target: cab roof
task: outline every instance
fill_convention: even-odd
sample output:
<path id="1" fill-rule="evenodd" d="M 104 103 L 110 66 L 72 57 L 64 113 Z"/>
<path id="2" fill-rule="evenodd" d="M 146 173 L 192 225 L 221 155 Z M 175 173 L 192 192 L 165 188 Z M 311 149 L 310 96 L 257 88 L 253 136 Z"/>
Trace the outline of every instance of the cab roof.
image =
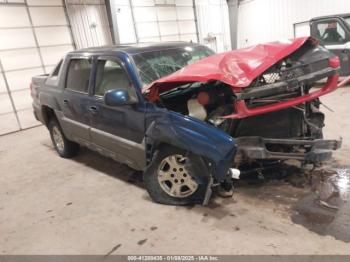
<path id="1" fill-rule="evenodd" d="M 68 53 L 71 54 L 87 54 L 85 53 L 93 54 L 108 53 L 112 53 L 120 51 L 133 55 L 134 54 L 152 51 L 157 51 L 169 49 L 178 48 L 189 46 L 201 46 L 201 44 L 189 42 L 161 42 L 159 43 L 142 43 L 126 45 L 114 45 L 97 47 L 93 47 L 76 50 Z"/>

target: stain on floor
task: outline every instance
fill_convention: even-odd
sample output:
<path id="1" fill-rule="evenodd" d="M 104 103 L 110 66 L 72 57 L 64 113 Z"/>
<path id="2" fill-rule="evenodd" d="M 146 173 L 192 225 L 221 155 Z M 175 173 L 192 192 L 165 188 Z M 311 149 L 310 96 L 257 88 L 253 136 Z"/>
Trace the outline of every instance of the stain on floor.
<path id="1" fill-rule="evenodd" d="M 137 242 L 138 245 L 142 245 L 146 243 L 147 239 L 144 239 Z"/>
<path id="2" fill-rule="evenodd" d="M 290 216 L 294 223 L 299 224 L 316 233 L 323 236 L 328 235 L 345 242 L 350 242 L 350 167 L 324 167 L 308 173 L 305 173 L 295 168 L 289 168 L 282 166 L 270 170 L 259 176 L 255 173 L 249 174 L 245 176 L 236 184 L 238 193 L 249 197 L 250 201 L 254 201 L 258 202 L 262 200 L 276 206 L 276 210 L 282 211 L 286 216 Z M 281 170 L 288 170 L 287 174 Z"/>
<path id="3" fill-rule="evenodd" d="M 313 191 L 300 199 L 296 204 L 292 216 L 292 221 L 295 223 L 300 224 L 312 231 L 322 235 L 329 235 L 346 242 L 350 242 L 350 168 L 335 168 L 333 175 L 331 171 L 313 186 Z"/>
<path id="4" fill-rule="evenodd" d="M 122 244 L 118 244 L 112 248 L 105 256 L 108 256 L 112 254 L 113 253 L 122 246 Z"/>

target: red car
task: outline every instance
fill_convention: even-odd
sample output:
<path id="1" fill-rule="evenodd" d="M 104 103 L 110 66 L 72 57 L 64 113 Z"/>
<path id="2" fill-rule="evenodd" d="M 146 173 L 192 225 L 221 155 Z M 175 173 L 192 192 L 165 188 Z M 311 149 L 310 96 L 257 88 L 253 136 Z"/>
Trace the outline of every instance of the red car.
<path id="1" fill-rule="evenodd" d="M 341 145 L 341 140 L 324 140 L 322 132 L 324 125 L 324 114 L 318 109 L 321 103 L 319 97 L 333 91 L 337 88 L 340 66 L 339 58 L 331 53 L 323 47 L 312 37 L 295 39 L 288 41 L 263 44 L 210 56 L 188 65 L 173 73 L 153 82 L 144 88 L 143 91 L 148 100 L 168 109 L 182 114 L 191 116 L 207 122 L 223 130 L 235 139 L 239 149 L 234 163 L 238 165 L 244 163 L 269 159 L 283 160 L 288 159 L 296 159 L 306 163 L 319 163 L 330 158 L 333 150 L 338 149 Z M 326 78 L 323 88 L 312 90 L 316 82 Z"/>

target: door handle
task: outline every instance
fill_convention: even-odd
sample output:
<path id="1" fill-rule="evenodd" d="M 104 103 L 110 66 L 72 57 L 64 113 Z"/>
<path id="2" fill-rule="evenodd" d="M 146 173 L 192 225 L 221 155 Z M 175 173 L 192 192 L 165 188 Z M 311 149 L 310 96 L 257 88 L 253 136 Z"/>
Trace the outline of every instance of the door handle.
<path id="1" fill-rule="evenodd" d="M 68 105 L 69 104 L 69 100 L 65 99 L 63 101 L 64 105 Z"/>
<path id="2" fill-rule="evenodd" d="M 92 114 L 96 114 L 98 112 L 98 108 L 95 106 L 91 106 L 90 105 L 89 110 Z"/>

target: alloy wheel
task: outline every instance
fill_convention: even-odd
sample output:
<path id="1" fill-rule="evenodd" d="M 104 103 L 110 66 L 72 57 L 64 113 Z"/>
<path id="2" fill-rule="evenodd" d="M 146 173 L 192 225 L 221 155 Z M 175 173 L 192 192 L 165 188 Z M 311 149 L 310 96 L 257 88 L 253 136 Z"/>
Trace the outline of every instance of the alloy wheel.
<path id="1" fill-rule="evenodd" d="M 187 158 L 180 155 L 172 155 L 163 159 L 160 164 L 158 170 L 158 181 L 162 189 L 169 195 L 173 197 L 182 198 L 187 197 L 195 193 L 198 188 L 198 184 L 195 180 L 189 173 L 185 166 Z"/>
<path id="2" fill-rule="evenodd" d="M 57 149 L 61 152 L 64 151 L 64 142 L 63 137 L 61 132 L 57 126 L 54 126 L 52 130 L 53 138 L 55 144 Z"/>

